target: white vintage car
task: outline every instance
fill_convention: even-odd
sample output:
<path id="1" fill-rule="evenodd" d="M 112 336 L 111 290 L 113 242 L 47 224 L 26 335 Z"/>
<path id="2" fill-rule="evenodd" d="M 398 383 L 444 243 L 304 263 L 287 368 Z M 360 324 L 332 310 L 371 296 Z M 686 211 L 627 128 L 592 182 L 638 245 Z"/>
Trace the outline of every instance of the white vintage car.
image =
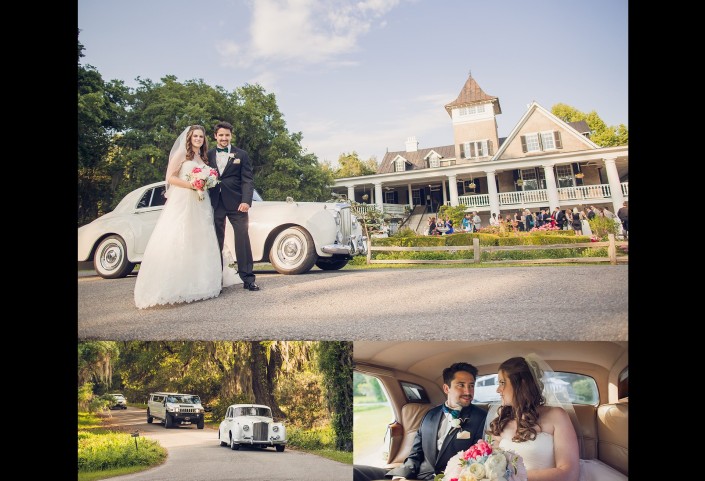
<path id="1" fill-rule="evenodd" d="M 264 201 L 255 190 L 253 205 L 249 212 L 249 232 L 254 262 L 270 262 L 276 271 L 283 274 L 299 274 L 307 272 L 315 265 L 324 270 L 335 270 L 343 268 L 354 255 L 366 255 L 367 243 L 360 226 L 348 203 L 314 202 L 297 202 L 290 198 L 283 202 Z M 141 187 L 127 194 L 114 210 L 78 228 L 78 262 L 93 261 L 96 272 L 103 278 L 119 278 L 127 276 L 142 259 L 147 244 L 165 202 L 164 193 L 165 181 Z M 234 256 L 234 232 L 227 220 L 225 245 Z"/>
<path id="2" fill-rule="evenodd" d="M 233 450 L 238 450 L 241 445 L 248 445 L 262 447 L 274 446 L 278 452 L 284 452 L 287 440 L 286 429 L 283 423 L 273 421 L 271 410 L 268 406 L 257 404 L 233 404 L 227 408 L 225 418 L 219 425 L 218 437 L 221 446 L 228 446 Z"/>

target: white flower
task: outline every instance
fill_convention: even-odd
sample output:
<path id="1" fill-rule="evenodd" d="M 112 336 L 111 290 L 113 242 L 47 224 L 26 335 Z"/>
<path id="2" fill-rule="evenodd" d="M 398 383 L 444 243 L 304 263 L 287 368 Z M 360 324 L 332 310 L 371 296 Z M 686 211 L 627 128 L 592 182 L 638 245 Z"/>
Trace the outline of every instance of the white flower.
<path id="1" fill-rule="evenodd" d="M 474 474 L 467 470 L 466 470 L 458 477 L 458 481 L 480 481 L 480 478 L 477 478 Z"/>
<path id="2" fill-rule="evenodd" d="M 461 423 L 460 419 L 456 418 L 455 418 L 450 421 L 450 423 L 452 428 L 459 428 L 461 424 Z"/>
<path id="3" fill-rule="evenodd" d="M 470 465 L 468 469 L 476 478 L 481 479 L 485 477 L 485 470 L 484 465 L 478 462 L 476 462 L 471 464 Z"/>
<path id="4" fill-rule="evenodd" d="M 488 457 L 484 464 L 484 466 L 486 473 L 486 477 L 491 480 L 502 478 L 504 476 L 507 466 L 507 460 L 503 453 L 491 453 Z"/>

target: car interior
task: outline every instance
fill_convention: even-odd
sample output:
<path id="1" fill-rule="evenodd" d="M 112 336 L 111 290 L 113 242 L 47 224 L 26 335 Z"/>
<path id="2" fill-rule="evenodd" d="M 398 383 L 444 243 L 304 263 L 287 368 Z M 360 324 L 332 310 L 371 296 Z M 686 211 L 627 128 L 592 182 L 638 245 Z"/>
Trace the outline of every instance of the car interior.
<path id="1" fill-rule="evenodd" d="M 581 459 L 600 461 L 628 477 L 628 342 L 592 341 L 447 341 L 393 341 L 387 342 L 355 341 L 353 354 L 355 372 L 377 380 L 384 392 L 393 416 L 386 428 L 384 436 L 375 438 L 375 447 L 359 446 L 357 435 L 369 421 L 365 416 L 367 407 L 358 401 L 354 401 L 354 414 L 355 464 L 370 464 L 370 458 L 380 467 L 391 468 L 401 465 L 408 455 L 422 419 L 428 410 L 444 402 L 442 370 L 456 362 L 468 362 L 479 368 L 478 380 L 486 379 L 492 385 L 500 363 L 509 358 L 534 353 L 548 363 L 553 370 L 574 380 L 577 392 L 589 394 L 576 394 L 576 399 L 571 399 L 577 417 L 573 420 L 578 438 Z M 476 385 L 474 404 L 487 410 L 489 404 L 481 400 L 492 395 L 490 387 L 478 397 L 484 387 Z M 589 384 L 592 391 L 583 389 Z"/>

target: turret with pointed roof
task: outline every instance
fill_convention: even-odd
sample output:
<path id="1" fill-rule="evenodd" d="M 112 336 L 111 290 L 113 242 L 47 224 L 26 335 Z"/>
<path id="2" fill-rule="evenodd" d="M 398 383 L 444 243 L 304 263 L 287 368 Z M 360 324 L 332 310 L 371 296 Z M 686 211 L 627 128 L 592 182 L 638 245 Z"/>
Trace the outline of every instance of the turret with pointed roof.
<path id="1" fill-rule="evenodd" d="M 499 140 L 497 130 L 496 115 L 502 114 L 498 97 L 487 95 L 480 87 L 473 77 L 469 76 L 459 94 L 455 100 L 445 105 L 445 109 L 451 117 L 453 128 L 455 157 L 458 163 L 489 160 L 499 146 Z"/>

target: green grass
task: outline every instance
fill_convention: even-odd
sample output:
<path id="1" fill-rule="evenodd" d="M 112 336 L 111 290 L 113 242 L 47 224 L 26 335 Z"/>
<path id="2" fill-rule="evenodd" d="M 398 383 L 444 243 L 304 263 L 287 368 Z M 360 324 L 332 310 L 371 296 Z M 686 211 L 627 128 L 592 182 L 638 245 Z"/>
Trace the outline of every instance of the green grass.
<path id="1" fill-rule="evenodd" d="M 381 454 L 384 448 L 384 438 L 387 426 L 393 419 L 393 414 L 391 408 L 385 405 L 371 406 L 366 406 L 360 407 L 354 404 L 353 409 L 353 422 L 355 427 L 353 435 L 353 443 L 356 461 L 358 457 L 365 457 L 373 453 L 380 453 L 379 460 L 381 463 Z"/>
<path id="2" fill-rule="evenodd" d="M 353 453 L 349 452 L 341 451 L 333 449 L 322 449 L 314 451 L 305 451 L 312 454 L 343 463 L 353 465 Z"/>
<path id="3" fill-rule="evenodd" d="M 97 415 L 82 412 L 78 412 L 78 470 L 79 480 L 96 480 L 140 471 L 163 463 L 167 457 L 167 451 L 157 441 L 144 437 L 133 438 L 129 433 L 113 431 L 103 428 L 101 420 Z"/>

